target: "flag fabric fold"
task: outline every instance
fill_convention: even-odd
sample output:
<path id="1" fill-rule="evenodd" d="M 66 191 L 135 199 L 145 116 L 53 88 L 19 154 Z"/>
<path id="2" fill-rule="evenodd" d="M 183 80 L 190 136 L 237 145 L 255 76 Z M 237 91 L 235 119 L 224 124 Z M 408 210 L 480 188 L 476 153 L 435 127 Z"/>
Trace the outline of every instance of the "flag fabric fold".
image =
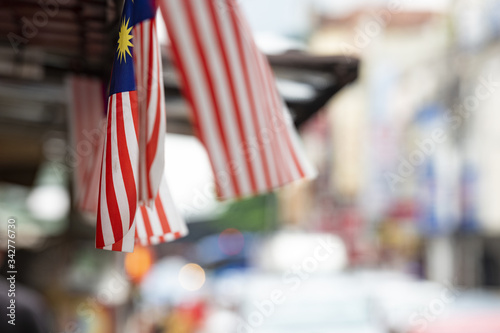
<path id="1" fill-rule="evenodd" d="M 139 182 L 139 201 L 143 204 L 152 205 L 158 192 L 164 169 L 164 145 L 166 129 L 166 117 L 161 53 L 157 36 L 156 20 L 155 15 L 157 9 L 152 7 L 150 12 L 144 10 L 140 13 L 141 17 L 133 29 L 134 49 L 134 61 L 136 72 L 136 80 L 138 88 L 138 102 L 140 118 L 140 136 L 139 143 L 140 147 Z"/>
<path id="2" fill-rule="evenodd" d="M 239 198 L 267 192 L 296 180 L 315 177 L 316 172 L 306 159 L 287 109 L 278 93 L 275 81 L 267 60 L 256 47 L 250 30 L 235 0 L 162 0 L 159 5 L 167 27 L 173 59 L 182 82 L 183 92 L 190 105 L 195 132 L 208 152 L 215 178 L 217 195 L 221 199 Z"/>
<path id="3" fill-rule="evenodd" d="M 138 213 L 136 217 L 137 230 L 136 237 L 136 243 L 143 245 L 154 245 L 159 243 L 171 241 L 185 236 L 189 233 L 187 227 L 175 206 L 166 183 L 165 179 L 162 179 L 158 193 L 152 206 L 146 205 L 140 205 Z"/>
<path id="4" fill-rule="evenodd" d="M 165 115 L 160 52 L 156 32 L 155 14 L 156 6 L 154 1 L 144 0 L 125 0 L 120 22 L 119 35 L 110 84 L 110 95 L 108 100 L 107 127 L 102 162 L 97 214 L 96 247 L 101 249 L 126 252 L 133 251 L 134 243 L 151 244 L 175 239 L 187 234 L 185 222 L 175 210 L 166 182 L 163 178 L 164 160 Z"/>

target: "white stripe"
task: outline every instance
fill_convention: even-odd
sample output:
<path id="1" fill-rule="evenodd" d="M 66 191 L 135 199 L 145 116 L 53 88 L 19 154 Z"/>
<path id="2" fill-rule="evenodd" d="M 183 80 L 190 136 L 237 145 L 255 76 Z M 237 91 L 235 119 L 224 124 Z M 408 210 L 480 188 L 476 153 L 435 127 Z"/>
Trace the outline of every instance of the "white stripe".
<path id="1" fill-rule="evenodd" d="M 200 127 L 203 127 L 204 133 L 203 139 L 214 166 L 214 170 L 217 178 L 219 172 L 227 171 L 227 167 L 225 163 L 225 159 L 222 152 L 222 147 L 213 116 L 213 112 L 210 99 L 208 95 L 208 85 L 202 73 L 202 65 L 195 48 L 191 30 L 188 23 L 188 19 L 183 7 L 182 1 L 172 0 L 163 2 L 167 5 L 162 12 L 166 20 L 170 20 L 174 28 L 169 34 L 175 35 L 178 42 L 179 56 L 185 60 L 185 69 L 187 78 L 192 80 L 184 84 L 190 85 L 192 89 L 192 97 L 194 105 L 199 114 L 199 120 Z M 224 186 L 219 182 L 221 192 L 221 196 L 226 198 L 234 196 L 234 192 L 230 186 Z"/>
<path id="2" fill-rule="evenodd" d="M 149 238 L 148 241 L 150 245 L 155 245 L 161 242 L 160 241 L 160 240 L 158 236 L 153 236 Z"/>
<path id="3" fill-rule="evenodd" d="M 137 229 L 136 228 L 137 234 L 137 238 L 143 239 L 148 237 L 147 232 L 145 226 L 145 220 L 143 217 L 142 211 L 139 206 L 136 214 L 135 221 Z"/>
<path id="4" fill-rule="evenodd" d="M 138 165 L 139 154 L 137 138 L 132 110 L 130 102 L 130 97 L 129 92 L 122 93 L 122 99 L 124 114 L 124 126 L 129 156 L 131 163 L 133 171 L 134 179 L 136 183 L 136 189 L 137 187 Z"/>
<path id="5" fill-rule="evenodd" d="M 135 240 L 135 232 L 136 226 L 135 221 L 134 221 L 131 227 L 124 236 L 124 239 L 123 239 L 121 251 L 124 252 L 133 252 L 134 248 Z"/>
<path id="6" fill-rule="evenodd" d="M 220 114 L 222 118 L 223 132 L 226 133 L 226 143 L 229 147 L 230 161 L 230 165 L 236 163 L 237 168 L 242 170 L 236 173 L 236 180 L 240 187 L 241 194 L 246 194 L 251 193 L 251 187 L 248 175 L 247 165 L 239 149 L 240 138 L 238 124 L 231 100 L 230 85 L 226 76 L 223 60 L 223 55 L 217 44 L 215 23 L 210 18 L 208 5 L 205 0 L 195 0 L 196 4 L 193 3 L 194 12 L 199 29 L 203 50 L 206 54 L 211 72 L 212 79 L 214 79 L 215 89 Z"/>
<path id="7" fill-rule="evenodd" d="M 152 41 L 148 33 L 147 40 L 148 38 L 148 48 L 150 43 L 152 43 L 152 63 L 149 63 L 149 54 L 148 57 L 148 66 L 147 85 L 149 85 L 150 76 L 151 76 L 151 80 L 150 95 L 148 96 L 149 104 L 147 105 L 148 117 L 147 129 L 148 137 L 147 135 L 148 143 L 151 139 L 151 136 L 153 132 L 155 121 L 155 117 L 157 112 L 158 100 L 158 79 L 157 56 L 155 38 L 156 40 L 154 33 Z M 148 32 L 150 28 L 150 22 L 148 19 Z M 151 68 L 151 71 L 148 69 Z"/>

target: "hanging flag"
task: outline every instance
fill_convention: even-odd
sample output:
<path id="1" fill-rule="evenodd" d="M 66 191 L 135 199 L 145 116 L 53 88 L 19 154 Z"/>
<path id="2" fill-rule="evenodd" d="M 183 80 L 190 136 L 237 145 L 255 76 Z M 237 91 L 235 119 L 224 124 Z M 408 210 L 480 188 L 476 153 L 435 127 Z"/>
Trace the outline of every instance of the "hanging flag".
<path id="1" fill-rule="evenodd" d="M 120 25 L 118 41 L 110 84 L 110 94 L 108 106 L 107 129 L 103 156 L 97 218 L 96 247 L 102 249 L 129 252 L 133 251 L 135 240 L 145 244 L 154 244 L 175 239 L 187 234 L 185 223 L 175 210 L 166 182 L 163 178 L 164 160 L 165 114 L 160 52 L 156 32 L 155 14 L 156 8 L 154 1 L 142 0 L 125 0 Z"/>
<path id="2" fill-rule="evenodd" d="M 98 193 L 100 170 L 96 165 L 101 165 L 102 153 L 105 131 L 103 127 L 105 119 L 105 109 L 103 95 L 103 85 L 101 79 L 81 76 L 69 76 L 66 81 L 69 99 L 69 116 L 71 139 L 71 147 L 69 156 L 68 165 L 73 171 L 73 185 L 74 195 L 73 195 L 75 206 L 79 211 L 91 212 L 95 214 L 97 212 L 98 198 Z"/>
<path id="3" fill-rule="evenodd" d="M 120 21 L 119 36 L 114 61 L 110 84 L 110 94 L 108 102 L 107 127 L 101 173 L 101 178 L 97 219 L 96 242 L 96 247 L 103 249 L 129 252 L 133 250 L 135 235 L 135 218 L 138 199 L 139 127 L 137 94 L 135 80 L 132 47 L 132 30 L 135 23 L 135 19 L 132 0 L 126 0 Z"/>
<path id="4" fill-rule="evenodd" d="M 140 155 L 139 174 L 139 201 L 144 204 L 152 205 L 158 191 L 164 170 L 164 145 L 166 129 L 166 121 L 161 53 L 157 36 L 156 19 L 156 3 L 152 0 L 137 0 L 134 7 L 139 9 L 133 14 L 137 17 L 133 32 L 134 48 L 133 48 L 138 98 L 140 133 L 139 138 Z"/>
<path id="5" fill-rule="evenodd" d="M 235 0 L 161 0 L 160 5 L 170 39 L 172 55 L 181 79 L 183 91 L 190 105 L 195 132 L 207 150 L 215 176 L 216 191 L 220 199 L 238 198 L 263 193 L 297 180 L 314 177 L 316 172 L 308 162 L 301 147 L 289 113 L 278 93 L 273 75 L 267 60 L 256 47 L 250 30 Z"/>

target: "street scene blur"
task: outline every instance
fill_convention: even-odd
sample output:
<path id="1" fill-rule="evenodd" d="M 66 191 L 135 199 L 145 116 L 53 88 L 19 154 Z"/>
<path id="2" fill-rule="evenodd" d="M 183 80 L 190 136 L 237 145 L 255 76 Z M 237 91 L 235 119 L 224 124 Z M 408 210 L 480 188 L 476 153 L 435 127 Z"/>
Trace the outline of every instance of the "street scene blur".
<path id="1" fill-rule="evenodd" d="M 93 333 L 500 333 L 500 159 L 500 20 L 500 0 L 134 0 L 0 0 L 0 332 Z"/>

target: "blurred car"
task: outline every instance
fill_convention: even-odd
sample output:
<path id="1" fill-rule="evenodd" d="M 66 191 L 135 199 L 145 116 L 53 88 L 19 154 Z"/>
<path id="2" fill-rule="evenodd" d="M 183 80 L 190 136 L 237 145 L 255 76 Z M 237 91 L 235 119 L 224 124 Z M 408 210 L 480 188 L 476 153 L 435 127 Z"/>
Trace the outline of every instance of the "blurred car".
<path id="1" fill-rule="evenodd" d="M 372 301 L 366 289 L 361 285 L 357 284 L 356 279 L 349 275 L 309 275 L 301 279 L 293 280 L 274 275 L 260 276 L 254 276 L 246 285 L 244 299 L 240 312 L 241 320 L 237 332 L 268 333 L 380 333 L 386 332 L 380 319 L 379 312 Z"/>

